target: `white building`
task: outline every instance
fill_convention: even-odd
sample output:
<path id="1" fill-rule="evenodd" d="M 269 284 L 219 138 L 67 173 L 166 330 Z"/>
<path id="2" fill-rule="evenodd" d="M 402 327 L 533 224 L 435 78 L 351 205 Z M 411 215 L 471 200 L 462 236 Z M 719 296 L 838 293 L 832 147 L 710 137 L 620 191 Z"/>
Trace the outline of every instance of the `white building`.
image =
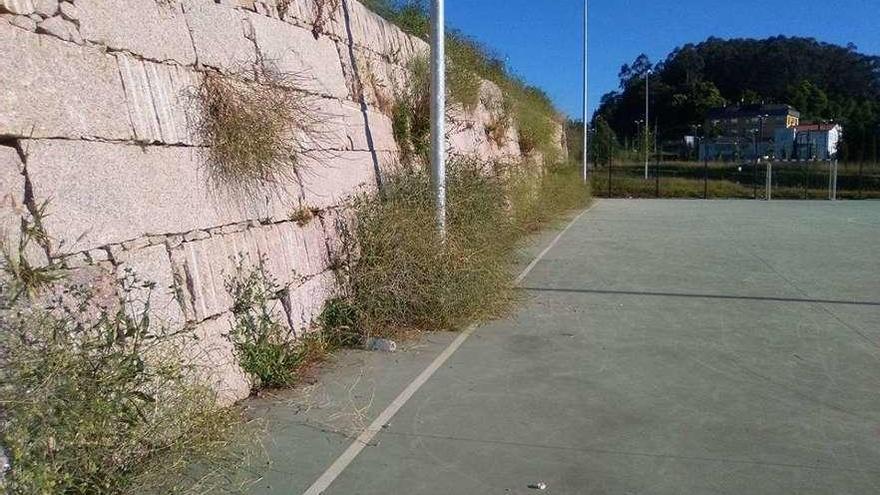
<path id="1" fill-rule="evenodd" d="M 835 123 L 802 124 L 789 128 L 776 130 L 775 135 L 774 150 L 776 159 L 785 160 L 827 160 L 836 157 L 839 145 L 843 135 L 843 129 L 841 125 Z"/>

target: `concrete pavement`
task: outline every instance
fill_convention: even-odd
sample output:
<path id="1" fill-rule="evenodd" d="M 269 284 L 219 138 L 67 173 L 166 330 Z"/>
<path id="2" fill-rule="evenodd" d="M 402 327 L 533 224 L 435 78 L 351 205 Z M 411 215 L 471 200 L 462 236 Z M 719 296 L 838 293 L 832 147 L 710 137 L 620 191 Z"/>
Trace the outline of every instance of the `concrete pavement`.
<path id="1" fill-rule="evenodd" d="M 523 281 L 524 302 L 511 317 L 481 326 L 425 383 L 327 488 L 327 494 L 853 494 L 880 493 L 880 256 L 880 203 L 604 200 L 572 226 Z M 272 400 L 251 403 L 253 414 L 270 420 L 266 445 L 272 462 L 266 476 L 252 487 L 252 493 L 303 493 L 350 445 L 355 435 L 394 399 L 456 336 L 434 333 L 403 352 L 392 355 L 348 351 L 322 373 L 318 387 Z M 535 253 L 552 237 L 547 233 L 530 246 Z M 546 482 L 544 492 L 528 487 Z"/>

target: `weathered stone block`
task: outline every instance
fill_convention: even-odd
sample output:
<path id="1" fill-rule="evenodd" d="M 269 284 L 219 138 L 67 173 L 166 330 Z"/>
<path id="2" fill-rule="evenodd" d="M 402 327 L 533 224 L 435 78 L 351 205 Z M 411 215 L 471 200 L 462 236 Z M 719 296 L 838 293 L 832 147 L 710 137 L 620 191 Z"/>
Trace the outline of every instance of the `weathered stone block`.
<path id="1" fill-rule="evenodd" d="M 238 233 L 213 237 L 209 239 L 184 244 L 182 259 L 186 276 L 186 284 L 189 288 L 195 319 L 199 321 L 228 310 L 233 304 L 226 287 L 227 280 L 237 272 L 239 259 L 243 262 L 245 267 L 252 267 L 263 257 L 266 263 L 265 268 L 281 287 L 297 283 L 300 277 L 313 275 L 325 270 L 329 263 L 323 229 L 318 221 L 302 227 L 297 226 L 293 221 L 280 224 L 265 226 Z"/>
<path id="2" fill-rule="evenodd" d="M 300 175 L 302 179 L 303 204 L 312 207 L 322 208 L 335 205 L 346 198 L 361 191 L 375 190 L 376 184 L 376 170 L 383 170 L 394 158 L 392 153 L 384 152 L 351 151 L 335 153 L 318 153 L 304 157 L 301 161 L 303 171 Z"/>
<path id="3" fill-rule="evenodd" d="M 154 323 L 172 329 L 179 328 L 185 321 L 179 300 L 182 295 L 174 280 L 171 264 L 168 253 L 164 245 L 157 245 L 134 251 L 124 252 L 120 259 L 121 263 L 118 269 L 120 276 L 135 276 L 138 281 L 155 283 L 155 287 L 152 291 L 139 288 L 131 293 L 133 317 L 144 311 L 145 303 L 149 300 L 151 313 Z"/>
<path id="4" fill-rule="evenodd" d="M 65 41 L 81 44 L 83 40 L 75 24 L 59 15 L 44 20 L 37 25 L 37 32 L 51 35 Z"/>
<path id="5" fill-rule="evenodd" d="M 241 246 L 232 246 L 228 239 L 219 236 L 200 241 L 183 244 L 180 258 L 189 294 L 192 311 L 191 317 L 196 321 L 201 321 L 214 315 L 220 314 L 230 309 L 232 305 L 232 300 L 227 291 L 225 285 L 226 280 L 235 273 L 236 268 L 234 260 L 239 254 L 245 254 L 240 252 Z"/>
<path id="6" fill-rule="evenodd" d="M 280 10 L 279 14 L 283 13 L 283 20 L 306 29 L 321 36 L 326 36 L 336 40 L 341 40 L 347 38 L 344 22 L 344 13 L 342 7 L 342 2 L 336 2 L 322 1 L 319 9 L 318 0 L 290 0 L 282 10 L 278 8 L 278 0 L 272 0 L 276 5 L 275 10 Z"/>
<path id="7" fill-rule="evenodd" d="M 34 7 L 35 13 L 41 16 L 45 17 L 49 17 L 54 16 L 57 12 L 58 14 L 59 4 L 58 0 L 32 0 Z"/>
<path id="8" fill-rule="evenodd" d="M 323 309 L 325 302 L 334 296 L 336 291 L 336 278 L 332 272 L 326 271 L 312 278 L 299 287 L 290 291 L 286 308 L 290 326 L 298 335 L 302 335 L 302 330 L 308 330 L 314 326 Z"/>
<path id="9" fill-rule="evenodd" d="M 190 30 L 198 62 L 204 65 L 220 69 L 237 71 L 250 66 L 256 61 L 256 52 L 253 42 L 245 37 L 244 13 L 225 5 L 221 5 L 205 0 L 187 0 L 184 4 L 186 20 Z"/>
<path id="10" fill-rule="evenodd" d="M 133 135 L 125 107 L 125 98 L 115 59 L 94 49 L 74 45 L 0 24 L 0 56 L 3 66 L 0 72 L 0 134 L 37 138 L 42 137 L 129 139 Z"/>
<path id="11" fill-rule="evenodd" d="M 161 142 L 169 144 L 196 144 L 191 118 L 195 108 L 193 99 L 198 81 L 197 73 L 175 65 L 168 65 L 139 60 L 122 53 L 116 54 L 126 95 L 126 102 L 136 138 L 145 142 Z"/>
<path id="12" fill-rule="evenodd" d="M 228 406 L 249 396 L 251 388 L 250 379 L 240 366 L 236 358 L 233 345 L 227 337 L 232 327 L 232 318 L 230 314 L 224 314 L 217 318 L 201 323 L 195 327 L 195 333 L 196 341 L 189 343 L 184 350 L 184 359 L 195 367 L 196 378 L 212 388 L 217 394 L 220 406 Z"/>
<path id="13" fill-rule="evenodd" d="M 61 16 L 68 20 L 75 21 L 79 21 L 80 15 L 78 8 L 72 3 L 66 1 L 60 2 L 59 8 Z"/>
<path id="14" fill-rule="evenodd" d="M 28 15 L 35 12 L 35 7 L 32 0 L 0 0 L 0 7 L 4 10 L 15 14 L 24 15 Z"/>
<path id="15" fill-rule="evenodd" d="M 21 233 L 21 223 L 23 216 L 27 214 L 24 202 L 25 181 L 21 172 L 22 166 L 18 153 L 14 148 L 0 145 L 0 241 L 11 247 L 18 245 Z"/>
<path id="16" fill-rule="evenodd" d="M 398 151 L 398 147 L 394 137 L 392 122 L 390 118 L 384 114 L 368 107 L 364 112 L 357 103 L 341 102 L 342 112 L 344 117 L 346 134 L 350 143 L 350 149 L 357 151 Z"/>
<path id="17" fill-rule="evenodd" d="M 348 92 L 339 61 L 339 56 L 333 41 L 325 37 L 314 38 L 312 34 L 305 29 L 285 23 L 281 21 L 256 14 L 248 14 L 248 19 L 252 26 L 256 45 L 263 59 L 271 62 L 281 73 L 291 75 L 291 81 L 297 89 L 322 95 L 344 98 Z"/>
<path id="18" fill-rule="evenodd" d="M 428 45 L 423 41 L 407 35 L 397 27 L 377 14 L 371 11 L 356 1 L 349 1 L 349 26 L 351 33 L 350 42 L 355 46 L 361 47 L 388 58 L 398 63 L 407 61 L 416 53 L 427 53 Z"/>
<path id="19" fill-rule="evenodd" d="M 146 146 L 108 143 L 44 140 L 27 140 L 24 145 L 29 148 L 28 168 L 37 201 L 51 199 L 51 213 L 46 219 L 46 225 L 53 238 L 63 243 L 61 249 L 83 250 L 146 236 L 189 232 L 197 229 L 229 224 L 253 218 L 285 218 L 290 207 L 300 196 L 286 198 L 284 190 L 267 191 L 263 197 L 234 197 L 211 186 L 206 178 L 198 148 Z"/>
<path id="20" fill-rule="evenodd" d="M 37 25 L 36 21 L 27 16 L 18 15 L 12 14 L 0 14 L 0 18 L 7 20 L 11 25 L 33 32 L 36 31 Z"/>
<path id="21" fill-rule="evenodd" d="M 377 55 L 362 48 L 355 48 L 350 50 L 348 46 L 339 43 L 338 47 L 343 62 L 342 67 L 351 96 L 349 99 L 359 103 L 362 99 L 369 106 L 389 116 L 392 114 L 396 99 L 396 93 L 407 86 L 407 72 L 402 66 L 391 63 Z"/>
<path id="22" fill-rule="evenodd" d="M 173 61 L 183 64 L 194 64 L 195 54 L 184 17 L 176 4 L 164 5 L 160 2 L 139 0 L 76 0 L 81 33 L 85 39 L 118 50 L 125 50 L 148 59 L 162 61 Z"/>

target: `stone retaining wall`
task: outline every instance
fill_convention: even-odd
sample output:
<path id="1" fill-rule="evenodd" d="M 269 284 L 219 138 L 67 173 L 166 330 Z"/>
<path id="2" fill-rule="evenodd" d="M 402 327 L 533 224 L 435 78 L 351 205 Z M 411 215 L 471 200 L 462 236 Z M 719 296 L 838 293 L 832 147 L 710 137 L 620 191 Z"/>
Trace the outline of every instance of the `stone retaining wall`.
<path id="1" fill-rule="evenodd" d="M 173 325 L 195 324 L 217 369 L 208 375 L 227 403 L 248 395 L 248 384 L 220 334 L 228 330 L 230 302 L 224 286 L 233 256 L 266 257 L 271 273 L 288 288 L 280 302 L 284 317 L 294 331 L 307 330 L 334 289 L 332 273 L 328 271 L 333 214 L 340 201 L 355 192 L 375 188 L 379 174 L 398 159 L 390 116 L 395 89 L 406 83 L 405 65 L 414 55 L 428 52 L 425 42 L 407 35 L 354 0 L 64 0 L 0 0 L 0 192 L 3 196 L 0 224 L 7 240 L 19 238 L 21 221 L 46 200 L 49 204 L 45 225 L 53 244 L 36 256 L 58 258 L 70 270 L 114 281 L 128 268 L 159 285 L 152 304 L 158 316 Z M 237 198 L 209 186 L 203 167 L 204 150 L 194 132 L 186 95 L 208 71 L 226 75 L 258 60 L 271 60 L 281 71 L 298 74 L 296 89 L 307 94 L 323 118 L 320 147 L 304 157 L 306 172 L 297 183 L 283 184 L 259 197 Z M 485 80 L 480 104 L 473 112 L 451 111 L 451 151 L 489 158 L 520 158 L 515 130 L 511 127 L 502 147 L 487 138 L 486 127 L 492 123 L 494 102 L 502 96 L 497 86 Z M 318 213 L 306 226 L 291 221 L 291 213 L 304 208 Z"/>

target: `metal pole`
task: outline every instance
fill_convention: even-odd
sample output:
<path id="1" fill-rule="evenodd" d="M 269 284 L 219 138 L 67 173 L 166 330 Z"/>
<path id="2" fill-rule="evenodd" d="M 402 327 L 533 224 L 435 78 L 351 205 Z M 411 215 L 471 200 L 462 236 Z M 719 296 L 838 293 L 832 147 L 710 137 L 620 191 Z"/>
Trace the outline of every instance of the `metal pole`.
<path id="1" fill-rule="evenodd" d="M 655 119 L 655 134 L 654 138 L 655 150 L 655 159 L 656 163 L 655 172 L 655 195 L 658 199 L 660 196 L 660 160 L 661 162 L 660 150 L 658 144 L 658 124 Z"/>
<path id="2" fill-rule="evenodd" d="M 704 199 L 708 199 L 708 156 L 705 150 L 701 150 L 704 160 Z M 704 147 L 705 133 L 704 136 L 700 141 L 701 146 Z"/>
<path id="3" fill-rule="evenodd" d="M 584 0 L 584 45 L 583 68 L 584 73 L 583 94 L 583 122 L 584 126 L 583 133 L 583 180 L 585 184 L 588 179 L 589 138 L 588 85 L 588 0 Z"/>
<path id="4" fill-rule="evenodd" d="M 833 164 L 830 160 L 828 163 L 829 168 L 828 171 L 828 199 L 833 201 Z"/>
<path id="5" fill-rule="evenodd" d="M 834 158 L 833 163 L 833 200 L 837 201 L 838 178 L 838 160 Z"/>
<path id="6" fill-rule="evenodd" d="M 769 202 L 772 198 L 772 163 L 768 159 L 766 166 L 766 198 Z"/>
<path id="7" fill-rule="evenodd" d="M 757 179 L 758 181 L 758 175 L 757 171 L 759 162 L 758 160 L 757 145 L 757 136 L 755 136 L 755 154 L 753 166 L 753 191 L 754 199 L 757 200 L 758 198 L 757 187 L 758 189 Z"/>
<path id="8" fill-rule="evenodd" d="M 650 69 L 645 76 L 646 83 L 645 98 L 645 134 L 644 138 L 645 168 L 645 181 L 649 178 L 649 129 L 650 131 L 649 122 L 649 80 L 651 73 Z"/>
<path id="9" fill-rule="evenodd" d="M 444 0 L 433 0 L 431 14 L 432 27 L 431 32 L 431 106 L 430 110 L 431 124 L 431 158 L 435 196 L 436 221 L 438 232 L 443 240 L 446 236 L 446 186 L 445 137 L 445 11 Z"/>
<path id="10" fill-rule="evenodd" d="M 607 193 L 607 197 L 610 198 L 612 197 L 612 176 L 613 160 L 611 160 L 608 164 L 608 176 Z"/>

